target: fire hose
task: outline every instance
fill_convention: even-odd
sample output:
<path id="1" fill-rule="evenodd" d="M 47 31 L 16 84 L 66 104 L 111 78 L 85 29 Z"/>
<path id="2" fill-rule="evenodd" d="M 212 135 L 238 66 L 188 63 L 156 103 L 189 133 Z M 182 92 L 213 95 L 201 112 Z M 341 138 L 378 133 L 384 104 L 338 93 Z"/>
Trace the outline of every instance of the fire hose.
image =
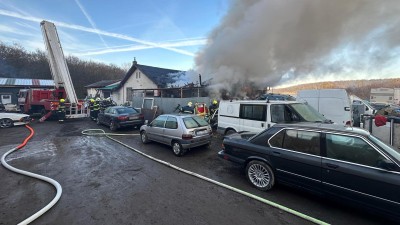
<path id="1" fill-rule="evenodd" d="M 3 166 L 9 170 L 14 172 L 17 173 L 44 181 L 51 184 L 55 187 L 57 192 L 56 195 L 50 203 L 49 203 L 43 208 L 21 222 L 17 224 L 21 225 L 25 225 L 30 223 L 35 220 L 46 212 L 50 209 L 57 203 L 61 196 L 62 192 L 62 188 L 60 184 L 56 181 L 48 177 L 47 177 L 37 174 L 19 169 L 16 168 L 9 165 L 5 160 L 8 155 L 19 149 L 23 148 L 32 137 L 34 135 L 34 131 L 30 126 L 26 125 L 25 125 L 30 131 L 30 135 L 18 146 L 10 150 L 4 154 L 1 158 L 1 162 Z"/>
<path id="2" fill-rule="evenodd" d="M 304 214 L 279 204 L 252 194 L 239 189 L 220 182 L 190 171 L 184 169 L 174 165 L 168 162 L 161 160 L 149 155 L 142 152 L 122 142 L 109 136 L 114 135 L 122 136 L 125 135 L 139 135 L 137 134 L 122 134 L 106 133 L 101 129 L 89 129 L 82 131 L 82 134 L 92 136 L 105 136 L 110 139 L 118 143 L 139 154 L 152 160 L 174 169 L 209 182 L 219 186 L 251 198 L 266 204 L 284 211 L 316 224 L 325 225 L 329 224 L 325 222 Z"/>

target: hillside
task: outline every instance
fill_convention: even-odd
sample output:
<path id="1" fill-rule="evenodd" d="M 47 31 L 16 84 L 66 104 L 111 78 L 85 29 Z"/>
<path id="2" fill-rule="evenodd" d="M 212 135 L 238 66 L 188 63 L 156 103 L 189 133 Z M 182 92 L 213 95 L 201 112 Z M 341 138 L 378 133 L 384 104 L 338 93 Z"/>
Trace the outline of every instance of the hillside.
<path id="1" fill-rule="evenodd" d="M 296 95 L 297 91 L 301 90 L 312 89 L 326 89 L 341 88 L 346 89 L 349 94 L 353 94 L 363 99 L 369 99 L 370 93 L 371 88 L 400 88 L 400 78 L 396 78 L 394 79 L 386 79 L 364 80 L 352 80 L 340 81 L 324 82 L 304 84 L 283 88 L 273 89 L 274 94 L 275 93 L 288 94 L 292 95 Z"/>

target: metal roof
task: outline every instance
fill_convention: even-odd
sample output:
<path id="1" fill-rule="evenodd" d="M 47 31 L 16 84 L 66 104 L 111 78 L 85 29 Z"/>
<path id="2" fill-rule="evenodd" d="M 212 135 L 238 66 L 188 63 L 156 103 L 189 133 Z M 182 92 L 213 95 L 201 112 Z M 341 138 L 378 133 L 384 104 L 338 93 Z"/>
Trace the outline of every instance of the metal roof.
<path id="1" fill-rule="evenodd" d="M 4 78 L 0 77 L 0 87 L 3 86 L 12 87 L 17 86 L 21 86 L 25 87 L 29 86 L 36 87 L 44 87 L 55 86 L 55 85 L 53 80 L 35 79 L 30 79 L 10 78 Z"/>

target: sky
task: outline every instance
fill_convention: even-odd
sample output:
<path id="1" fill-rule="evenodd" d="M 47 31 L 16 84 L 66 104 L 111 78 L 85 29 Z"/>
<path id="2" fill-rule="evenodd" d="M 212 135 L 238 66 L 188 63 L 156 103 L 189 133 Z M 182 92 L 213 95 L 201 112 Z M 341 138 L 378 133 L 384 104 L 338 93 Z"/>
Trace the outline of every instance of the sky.
<path id="1" fill-rule="evenodd" d="M 17 43 L 29 51 L 34 51 L 38 49 L 44 50 L 43 40 L 40 28 L 40 21 L 47 20 L 55 23 L 65 55 L 74 55 L 86 60 L 90 60 L 123 66 L 130 65 L 135 57 L 139 64 L 179 70 L 188 70 L 194 66 L 194 57 L 201 47 L 205 45 L 208 35 L 219 22 L 226 12 L 228 7 L 228 0 L 206 0 L 198 1 L 176 0 L 147 0 L 143 1 L 121 0 L 115 1 L 101 0 L 0 0 L 0 40 L 7 44 Z"/>
<path id="2" fill-rule="evenodd" d="M 202 80 L 212 79 L 212 88 L 216 90 L 225 89 L 236 95 L 248 84 L 258 89 L 269 87 L 281 87 L 305 83 L 341 80 L 400 78 L 400 7 L 399 0 L 228 0 L 147 0 L 143 1 L 125 0 L 111 1 L 105 0 L 0 0 L 0 40 L 6 43 L 17 43 L 28 50 L 44 49 L 39 23 L 44 19 L 55 23 L 65 53 L 89 60 L 130 66 L 135 57 L 139 64 L 164 68 L 187 71 L 185 81 L 198 80 L 198 74 L 202 74 Z"/>

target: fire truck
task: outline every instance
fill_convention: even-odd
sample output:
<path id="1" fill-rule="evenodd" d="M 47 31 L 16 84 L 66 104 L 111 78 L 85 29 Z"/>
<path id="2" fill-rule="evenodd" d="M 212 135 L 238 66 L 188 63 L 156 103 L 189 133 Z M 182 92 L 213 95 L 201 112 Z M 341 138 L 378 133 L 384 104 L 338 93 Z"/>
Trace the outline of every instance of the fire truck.
<path id="1" fill-rule="evenodd" d="M 65 114 L 65 118 L 77 118 L 88 117 L 88 111 L 83 100 L 78 100 L 75 91 L 70 75 L 60 42 L 55 25 L 52 23 L 47 21 L 43 21 L 40 23 L 43 37 L 47 52 L 47 56 L 55 86 L 55 89 L 24 89 L 20 91 L 18 100 L 21 111 L 28 114 L 39 113 L 43 116 L 39 121 L 43 121 L 52 116 L 56 117 L 60 99 L 66 99 L 65 103 L 66 109 Z"/>

